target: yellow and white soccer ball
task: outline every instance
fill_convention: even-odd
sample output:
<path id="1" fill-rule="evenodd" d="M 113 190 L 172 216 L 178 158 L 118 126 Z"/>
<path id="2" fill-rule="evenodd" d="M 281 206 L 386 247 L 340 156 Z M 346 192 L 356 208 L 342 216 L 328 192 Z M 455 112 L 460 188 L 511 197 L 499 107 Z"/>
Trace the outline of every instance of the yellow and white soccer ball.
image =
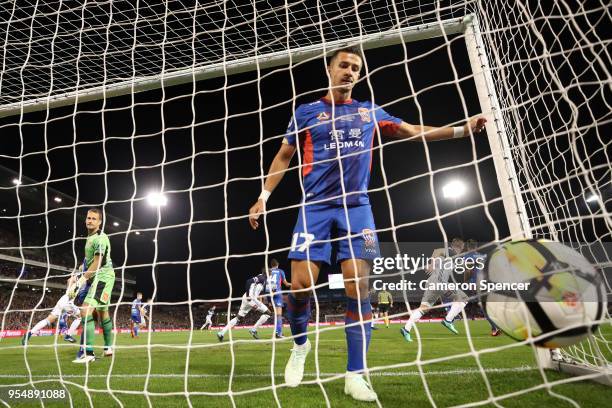
<path id="1" fill-rule="evenodd" d="M 536 338 L 535 345 L 550 348 L 564 347 L 575 344 L 595 330 L 606 309 L 605 287 L 601 275 L 585 257 L 573 249 L 560 243 L 541 240 L 526 240 L 507 243 L 497 248 L 489 254 L 483 276 L 488 282 L 509 283 L 529 282 L 529 289 L 524 291 L 505 291 L 484 293 L 481 298 L 484 311 L 505 334 L 518 341 L 522 341 L 531 338 Z"/>

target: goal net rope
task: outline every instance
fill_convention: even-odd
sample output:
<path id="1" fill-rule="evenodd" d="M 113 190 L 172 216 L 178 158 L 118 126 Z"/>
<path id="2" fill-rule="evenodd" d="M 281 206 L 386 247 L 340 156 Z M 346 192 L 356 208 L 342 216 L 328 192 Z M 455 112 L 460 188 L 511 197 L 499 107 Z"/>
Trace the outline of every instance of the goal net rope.
<path id="1" fill-rule="evenodd" d="M 298 180 L 305 163 L 300 152 L 271 199 L 260 232 L 247 231 L 249 208 L 261 190 L 271 161 L 285 134 L 285 125 L 299 104 L 316 100 L 328 91 L 324 57 L 339 46 L 358 45 L 366 54 L 357 94 L 412 124 L 458 126 L 480 112 L 488 119 L 485 138 L 472 135 L 455 146 L 381 139 L 372 146 L 376 173 L 369 188 L 380 240 L 393 244 L 427 238 L 448 243 L 453 236 L 477 232 L 486 243 L 531 237 L 562 241 L 594 260 L 610 297 L 611 183 L 610 137 L 604 130 L 610 123 L 610 10 L 606 2 L 531 2 L 431 0 L 391 1 L 130 1 L 0 1 L 0 176 L 0 284 L 0 353 L 19 367 L 0 367 L 0 389 L 55 383 L 70 392 L 70 407 L 108 395 L 120 406 L 130 406 L 129 398 L 144 395 L 142 404 L 157 405 L 171 397 L 196 407 L 203 397 L 224 398 L 236 407 L 243 398 L 272 394 L 269 404 L 288 405 L 282 374 L 292 339 L 251 338 L 230 330 L 223 344 L 199 330 L 209 306 L 217 303 L 223 325 L 237 312 L 247 279 L 276 257 L 289 273 L 286 257 L 304 186 Z M 457 324 L 467 336 L 466 344 L 450 354 L 428 353 L 427 342 L 437 340 L 435 335 L 417 335 L 409 358 L 393 358 L 393 349 L 369 353 L 366 373 L 376 389 L 387 378 L 404 378 L 419 385 L 423 404 L 460 406 L 501 405 L 508 399 L 540 392 L 577 406 L 576 400 L 555 391 L 559 385 L 610 376 L 611 318 L 607 310 L 597 332 L 580 344 L 562 349 L 556 359 L 593 370 L 573 377 L 550 375 L 536 355 L 534 341 L 485 346 L 467 319 Z M 52 310 L 70 273 L 81 265 L 85 241 L 84 216 L 91 206 L 104 210 L 104 231 L 110 238 L 117 279 L 111 299 L 114 355 L 107 369 L 69 367 L 75 347 L 55 338 L 52 342 L 34 341 L 23 349 L 7 332 L 30 329 Z M 345 363 L 326 358 L 329 349 L 343 354 L 344 326 L 318 325 L 334 317 L 321 300 L 330 290 L 323 278 L 314 288 L 310 336 L 313 348 L 303 384 L 317 386 L 312 398 L 330 407 L 339 397 L 332 385 L 344 378 Z M 143 344 L 129 344 L 119 330 L 129 328 L 128 306 L 142 285 L 154 300 L 146 327 L 186 329 L 175 342 L 145 329 Z M 480 384 L 480 391 L 444 399 L 438 375 L 450 380 L 468 378 Z M 450 203 L 440 194 L 440 183 L 458 177 L 470 180 L 470 198 Z M 264 351 L 269 358 L 258 372 L 245 368 L 252 354 Z M 126 371 L 122 356 L 139 352 L 140 372 Z M 526 379 L 513 387 L 499 387 L 500 377 L 519 372 Z M 146 207 L 151 190 L 168 196 L 168 206 Z M 405 305 L 393 318 L 407 320 L 410 305 L 401 293 L 395 300 Z M 224 367 L 207 368 L 207 361 L 222 350 Z M 497 364 L 518 353 L 528 365 Z M 411 398 L 408 384 L 402 397 Z M 432 66 L 443 75 L 431 75 Z"/>

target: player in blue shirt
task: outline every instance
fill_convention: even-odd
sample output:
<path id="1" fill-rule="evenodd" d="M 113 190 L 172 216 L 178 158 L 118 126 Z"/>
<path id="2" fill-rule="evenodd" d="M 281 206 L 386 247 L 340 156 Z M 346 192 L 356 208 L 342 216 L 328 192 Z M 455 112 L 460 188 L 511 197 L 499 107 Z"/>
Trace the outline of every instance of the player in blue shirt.
<path id="1" fill-rule="evenodd" d="M 287 314 L 295 344 L 285 370 L 285 383 L 293 388 L 302 381 L 305 360 L 311 346 L 305 334 L 310 316 L 310 290 L 316 282 L 322 262 L 331 263 L 331 231 L 336 230 L 339 238 L 337 260 L 341 265 L 348 301 L 345 321 L 348 355 L 347 374 L 345 378 L 345 393 L 358 400 L 373 401 L 378 397 L 362 375 L 365 365 L 364 350 L 367 351 L 371 333 L 371 325 L 364 323 L 372 318 L 367 279 L 370 269 L 370 260 L 378 256 L 378 244 L 376 230 L 367 192 L 370 176 L 373 143 L 380 135 L 421 142 L 463 137 L 482 130 L 486 121 L 483 117 L 471 119 L 461 127 L 433 127 L 409 124 L 391 115 L 371 101 L 361 102 L 351 99 L 352 89 L 359 79 L 363 61 L 359 47 L 350 47 L 333 51 L 328 60 L 329 93 L 322 99 L 297 107 L 280 148 L 271 165 L 261 194 L 249 211 L 249 221 L 253 229 L 259 228 L 259 216 L 265 212 L 267 200 L 280 181 L 297 150 L 301 169 L 304 194 L 303 201 L 293 233 L 290 252 L 292 293 L 288 297 Z"/>
<path id="2" fill-rule="evenodd" d="M 271 259 L 267 285 L 267 290 L 269 291 L 275 311 L 276 318 L 275 335 L 278 338 L 282 338 L 282 319 L 283 297 L 281 293 L 283 286 L 291 288 L 291 284 L 286 280 L 285 273 L 282 269 L 279 268 L 279 262 L 275 259 Z"/>
<path id="3" fill-rule="evenodd" d="M 58 322 L 58 326 L 59 334 L 62 335 L 66 332 L 68 328 L 67 321 L 67 312 L 63 311 L 61 315 Z"/>
<path id="4" fill-rule="evenodd" d="M 464 257 L 466 260 L 471 259 L 474 266 L 466 269 L 465 276 L 465 282 L 468 282 L 477 284 L 482 278 L 482 270 L 483 270 L 487 255 L 477 251 L 478 245 L 477 241 L 469 238 L 466 242 L 467 251 L 470 251 Z M 484 315 L 491 327 L 491 336 L 498 336 L 502 333 L 495 324 L 487 315 L 483 310 Z"/>
<path id="5" fill-rule="evenodd" d="M 141 292 L 137 292 L 137 297 L 133 301 L 131 305 L 131 313 L 132 327 L 131 334 L 132 338 L 138 338 L 138 332 L 141 322 L 141 315 L 144 314 L 142 306 L 142 296 L 143 296 Z"/>

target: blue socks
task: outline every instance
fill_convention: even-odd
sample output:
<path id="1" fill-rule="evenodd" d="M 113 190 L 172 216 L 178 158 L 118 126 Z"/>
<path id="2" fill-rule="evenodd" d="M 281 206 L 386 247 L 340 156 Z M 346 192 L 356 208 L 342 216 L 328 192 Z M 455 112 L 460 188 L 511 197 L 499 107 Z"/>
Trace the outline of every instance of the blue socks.
<path id="1" fill-rule="evenodd" d="M 348 360 L 347 365 L 347 371 L 360 371 L 365 368 L 364 355 L 367 352 L 371 336 L 371 323 L 363 323 L 351 326 L 348 324 L 360 322 L 359 309 L 361 310 L 362 318 L 362 322 L 372 319 L 371 306 L 369 299 L 362 300 L 360 304 L 356 299 L 348 298 L 345 320 L 346 325 L 345 329 L 347 345 Z"/>
<path id="2" fill-rule="evenodd" d="M 364 349 L 367 354 L 371 336 L 371 323 L 365 323 L 348 326 L 352 323 L 356 323 L 360 322 L 359 310 L 362 315 L 362 322 L 372 319 L 371 305 L 369 299 L 362 300 L 359 304 L 357 300 L 349 298 L 347 302 L 347 308 L 345 320 L 346 325 L 345 330 L 346 336 L 348 357 L 347 368 L 348 371 L 361 371 L 365 368 Z M 310 302 L 310 298 L 300 299 L 296 299 L 291 293 L 288 297 L 287 314 L 291 329 L 292 335 L 295 336 L 294 342 L 298 345 L 303 345 L 307 339 L 306 334 L 311 313 Z M 281 317 L 277 315 L 277 334 L 282 328 Z"/>
<path id="3" fill-rule="evenodd" d="M 276 326 L 275 331 L 277 335 L 282 335 L 282 331 L 283 317 L 282 315 L 277 315 L 276 318 Z"/>
<path id="4" fill-rule="evenodd" d="M 287 316 L 290 324 L 292 336 L 296 336 L 293 341 L 298 345 L 303 345 L 307 339 L 306 334 L 311 313 L 310 300 L 310 296 L 303 299 L 296 299 L 292 294 L 288 294 L 287 312 Z"/>

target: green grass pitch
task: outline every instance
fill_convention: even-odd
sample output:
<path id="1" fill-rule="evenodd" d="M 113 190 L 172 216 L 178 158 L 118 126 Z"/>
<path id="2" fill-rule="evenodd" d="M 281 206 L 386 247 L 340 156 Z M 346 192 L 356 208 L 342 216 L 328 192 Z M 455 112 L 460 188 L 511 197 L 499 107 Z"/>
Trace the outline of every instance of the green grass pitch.
<path id="1" fill-rule="evenodd" d="M 236 407 L 277 407 L 276 398 L 283 407 L 325 407 L 325 394 L 332 407 L 370 407 L 376 404 L 358 403 L 343 395 L 343 378 L 333 378 L 345 372 L 346 348 L 342 325 L 319 332 L 318 353 L 315 353 L 315 336 L 311 334 L 313 349 L 307 361 L 305 380 L 311 383 L 295 388 L 277 387 L 275 396 L 271 385 L 282 383 L 284 368 L 291 346 L 291 339 L 275 341 L 275 358 L 272 357 L 271 329 L 259 330 L 263 340 L 254 341 L 245 329 L 233 330 L 233 357 L 229 342 L 218 343 L 214 331 L 204 332 L 194 330 L 188 354 L 189 332 L 171 333 L 151 333 L 150 338 L 151 348 L 147 350 L 148 334 L 144 333 L 136 340 L 125 334 L 117 334 L 114 359 L 100 359 L 87 367 L 70 363 L 78 347 L 58 340 L 58 347 L 48 347 L 53 344 L 53 337 L 33 337 L 25 353 L 19 339 L 5 339 L 0 342 L 0 385 L 28 383 L 29 379 L 26 361 L 34 380 L 40 388 L 60 389 L 60 371 L 74 407 L 93 406 L 113 407 L 120 405 L 115 398 L 127 407 L 153 406 L 186 407 L 188 397 L 193 407 L 231 407 L 230 390 Z M 383 407 L 431 407 L 428 393 L 438 408 L 486 401 L 489 397 L 485 376 L 493 396 L 516 393 L 498 402 L 505 407 L 572 407 L 569 402 L 554 395 L 566 396 L 585 408 L 608 406 L 610 394 L 608 387 L 587 381 L 578 381 L 541 388 L 546 382 L 536 365 L 532 348 L 516 344 L 505 336 L 494 338 L 489 336 L 487 323 L 483 321 L 470 322 L 472 345 L 468 341 L 464 324 L 461 320 L 457 325 L 461 335 L 452 335 L 438 323 L 423 323 L 418 325 L 422 341 L 407 343 L 400 337 L 398 324 L 386 329 L 383 324 L 373 333 L 369 354 L 369 366 L 374 368 L 371 379 Z M 18 402 L 7 399 L 7 387 L 0 387 L 0 397 L 11 406 L 41 406 L 39 402 Z M 544 371 L 548 383 L 573 378 L 551 371 Z M 45 407 L 68 407 L 69 401 L 45 401 Z M 210 394 L 186 396 L 185 391 Z M 97 336 L 96 345 L 102 346 L 102 336 Z M 479 350 L 478 359 L 470 352 Z M 145 389 L 149 392 L 149 400 L 143 393 Z M 481 405 L 492 408 L 492 402 Z M 314 358 L 318 356 L 318 370 Z M 606 338 L 611 334 L 607 327 Z"/>

